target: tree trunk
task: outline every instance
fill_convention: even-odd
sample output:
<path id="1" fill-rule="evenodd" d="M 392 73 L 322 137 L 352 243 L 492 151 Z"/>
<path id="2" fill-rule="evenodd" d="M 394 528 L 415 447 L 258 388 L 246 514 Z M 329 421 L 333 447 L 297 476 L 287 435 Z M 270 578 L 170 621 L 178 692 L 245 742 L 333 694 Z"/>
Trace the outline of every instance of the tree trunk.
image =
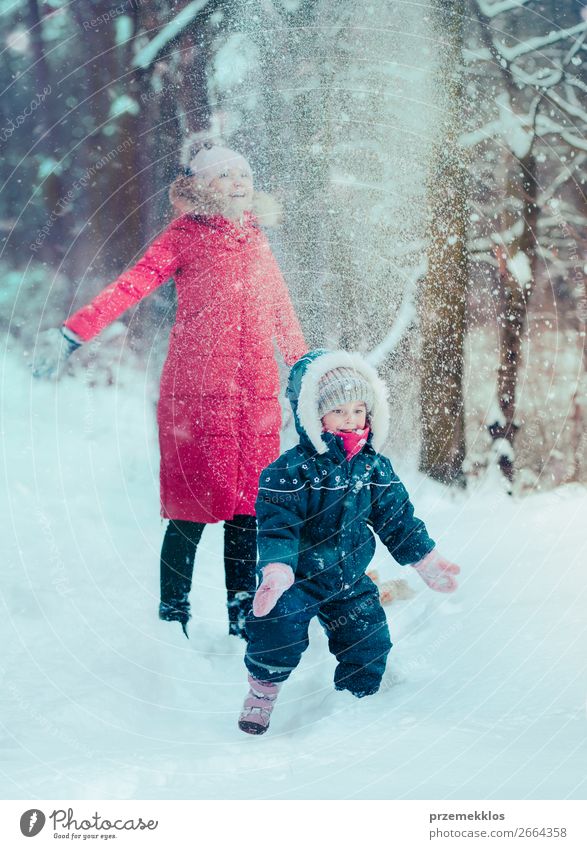
<path id="1" fill-rule="evenodd" d="M 522 340 L 526 327 L 528 302 L 534 285 L 536 256 L 536 233 L 538 213 L 537 200 L 537 162 L 531 151 L 524 157 L 507 163 L 508 172 L 511 176 L 508 182 L 508 197 L 518 201 L 516 208 L 509 208 L 504 215 L 502 232 L 508 232 L 519 214 L 523 218 L 523 229 L 520 236 L 502 249 L 499 258 L 499 267 L 501 311 L 499 324 L 500 354 L 497 382 L 497 392 L 500 418 L 489 424 L 488 428 L 495 445 L 498 464 L 510 487 L 514 476 L 514 442 L 519 426 L 516 422 L 516 399 Z M 529 273 L 527 277 L 521 276 L 518 261 L 521 257 L 528 265 Z"/>
<path id="2" fill-rule="evenodd" d="M 465 485 L 463 466 L 465 453 L 464 412 L 462 383 L 466 298 L 469 270 L 466 242 L 467 220 L 467 177 L 463 151 L 458 144 L 462 109 L 462 46 L 464 3 L 460 0 L 436 0 L 433 4 L 441 40 L 441 56 L 438 73 L 440 125 L 434 150 L 429 186 L 430 224 L 430 242 L 428 254 L 428 271 L 419 300 L 422 340 L 421 363 L 421 394 L 422 440 L 420 459 L 420 469 L 441 483 Z"/>
<path id="3" fill-rule="evenodd" d="M 78 167 L 82 167 L 82 189 L 74 189 L 70 205 L 76 212 L 77 224 L 74 229 L 68 271 L 79 280 L 85 277 L 95 284 L 80 291 L 80 300 L 85 300 L 123 269 L 142 246 L 141 181 L 141 146 L 146 141 L 140 138 L 140 97 L 147 78 L 130 71 L 134 36 L 137 31 L 140 12 L 136 2 L 128 3 L 125 16 L 131 21 L 131 39 L 117 44 L 115 28 L 112 23 L 88 27 L 88 21 L 102 17 L 106 20 L 113 9 L 109 0 L 91 3 L 86 0 L 79 0 L 71 9 L 84 39 L 88 60 L 80 77 L 80 100 L 85 99 L 75 114 L 88 133 L 79 152 Z"/>
<path id="4" fill-rule="evenodd" d="M 46 161 L 54 158 L 55 140 L 51 134 L 59 133 L 55 112 L 56 104 L 61 103 L 57 98 L 58 93 L 49 64 L 46 58 L 42 23 L 37 0 L 27 0 L 25 16 L 34 59 L 31 69 L 35 80 L 35 89 L 37 93 L 49 88 L 50 95 L 35 113 L 35 125 L 32 133 L 39 138 L 36 148 L 36 158 L 40 168 Z M 68 216 L 61 211 L 60 202 L 64 194 L 61 180 L 54 169 L 43 178 L 41 192 L 48 218 L 51 223 L 51 238 L 45 240 L 38 254 L 39 258 L 56 268 L 60 263 L 68 246 L 66 230 Z"/>

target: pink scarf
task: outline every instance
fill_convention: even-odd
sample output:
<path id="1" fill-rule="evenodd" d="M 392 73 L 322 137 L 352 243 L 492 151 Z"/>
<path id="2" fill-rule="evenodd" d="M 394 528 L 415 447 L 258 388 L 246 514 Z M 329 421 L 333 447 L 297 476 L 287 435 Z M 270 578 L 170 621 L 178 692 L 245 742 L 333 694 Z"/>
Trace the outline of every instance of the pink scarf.
<path id="1" fill-rule="evenodd" d="M 366 443 L 370 429 L 368 425 L 362 430 L 348 432 L 338 431 L 330 431 L 337 436 L 340 436 L 342 439 L 347 461 L 348 461 L 358 454 Z"/>

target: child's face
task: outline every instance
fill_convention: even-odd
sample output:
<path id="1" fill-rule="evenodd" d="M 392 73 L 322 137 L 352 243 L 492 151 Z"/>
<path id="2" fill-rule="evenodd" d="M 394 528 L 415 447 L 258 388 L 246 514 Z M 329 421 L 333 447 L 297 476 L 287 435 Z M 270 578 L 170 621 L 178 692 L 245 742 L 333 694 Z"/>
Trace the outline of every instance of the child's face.
<path id="1" fill-rule="evenodd" d="M 228 216 L 237 219 L 246 211 L 251 209 L 253 194 L 253 178 L 249 170 L 241 167 L 227 167 L 209 183 L 209 187 L 222 196 L 226 203 Z"/>
<path id="2" fill-rule="evenodd" d="M 367 411 L 365 402 L 348 402 L 328 412 L 322 419 L 322 425 L 325 430 L 349 432 L 358 429 L 365 429 Z"/>

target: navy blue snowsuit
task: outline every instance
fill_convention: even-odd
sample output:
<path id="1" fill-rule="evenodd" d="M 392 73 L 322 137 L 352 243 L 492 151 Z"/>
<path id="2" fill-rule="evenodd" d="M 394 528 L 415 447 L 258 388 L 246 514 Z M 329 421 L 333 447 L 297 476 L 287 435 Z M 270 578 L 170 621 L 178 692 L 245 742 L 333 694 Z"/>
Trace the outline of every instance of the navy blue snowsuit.
<path id="1" fill-rule="evenodd" d="M 373 430 L 361 452 L 348 462 L 341 438 L 331 433 L 320 433 L 328 451 L 319 454 L 307 433 L 298 410 L 298 399 L 308 365 L 327 352 L 320 350 L 307 354 L 292 367 L 287 390 L 300 440 L 298 445 L 287 451 L 261 473 L 256 507 L 258 526 L 259 571 L 271 561 L 290 565 L 295 574 L 295 584 L 281 596 L 274 609 L 265 617 L 248 616 L 246 628 L 249 642 L 244 663 L 256 679 L 278 682 L 286 680 L 308 646 L 308 625 L 316 615 L 328 634 L 329 648 L 338 660 L 334 681 L 336 689 L 347 689 L 360 698 L 378 691 L 391 645 L 385 614 L 380 604 L 377 587 L 364 573 L 375 552 L 374 530 L 400 565 L 418 561 L 435 547 L 422 521 L 416 518 L 406 490 L 395 473 L 389 459 L 373 450 Z"/>

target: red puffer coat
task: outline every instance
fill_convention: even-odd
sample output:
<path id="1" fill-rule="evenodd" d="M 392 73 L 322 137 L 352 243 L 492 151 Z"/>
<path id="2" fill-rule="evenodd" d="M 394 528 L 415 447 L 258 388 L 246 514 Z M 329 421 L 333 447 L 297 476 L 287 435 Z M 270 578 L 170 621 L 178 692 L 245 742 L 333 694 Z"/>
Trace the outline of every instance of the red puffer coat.
<path id="1" fill-rule="evenodd" d="M 90 340 L 124 311 L 173 276 L 177 288 L 178 308 L 161 380 L 158 416 L 160 450 L 161 513 L 165 518 L 215 523 L 240 514 L 253 515 L 260 471 L 278 457 L 281 417 L 278 399 L 279 379 L 273 344 L 274 337 L 288 366 L 308 350 L 285 284 L 267 240 L 251 213 L 240 227 L 220 215 L 198 216 L 186 213 L 176 220 L 154 241 L 140 261 L 97 295 L 95 299 L 67 320 L 66 325 L 84 340 Z"/>

